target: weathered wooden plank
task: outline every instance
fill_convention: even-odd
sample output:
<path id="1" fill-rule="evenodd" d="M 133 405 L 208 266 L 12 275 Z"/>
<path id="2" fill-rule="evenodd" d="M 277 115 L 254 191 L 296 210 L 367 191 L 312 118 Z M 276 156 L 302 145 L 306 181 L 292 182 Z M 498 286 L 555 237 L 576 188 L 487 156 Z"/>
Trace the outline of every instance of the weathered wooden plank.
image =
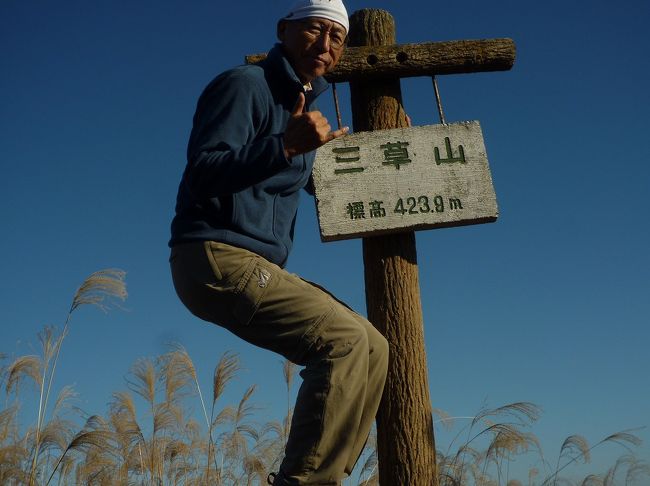
<path id="1" fill-rule="evenodd" d="M 316 193 L 317 212 L 323 241 L 329 241 L 405 231 L 492 222 L 497 219 L 498 210 L 481 129 L 478 121 L 434 125 L 356 133 L 330 142 L 318 150 L 313 174 Z"/>
<path id="2" fill-rule="evenodd" d="M 512 39 L 500 38 L 499 39 L 465 40 L 381 46 L 348 47 L 334 71 L 325 76 L 329 82 L 341 82 L 389 77 L 394 78 L 509 70 L 513 66 L 516 52 L 515 45 Z M 247 63 L 255 63 L 265 58 L 266 54 L 247 55 L 245 59 Z"/>

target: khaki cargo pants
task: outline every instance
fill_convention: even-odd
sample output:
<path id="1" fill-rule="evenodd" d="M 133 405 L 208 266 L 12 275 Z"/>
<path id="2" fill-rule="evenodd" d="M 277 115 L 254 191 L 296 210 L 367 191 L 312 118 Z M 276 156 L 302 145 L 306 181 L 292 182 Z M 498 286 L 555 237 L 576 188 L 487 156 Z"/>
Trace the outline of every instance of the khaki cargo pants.
<path id="1" fill-rule="evenodd" d="M 368 322 L 321 288 L 308 282 L 249 251 L 218 242 L 199 242 L 174 246 L 170 259 L 174 285 L 181 300 L 191 312 L 200 318 L 223 327 L 250 343 L 275 352 L 304 367 L 286 450 L 275 485 L 338 485 L 352 470 L 362 451 L 379 405 L 387 371 L 388 345 L 384 337 Z"/>

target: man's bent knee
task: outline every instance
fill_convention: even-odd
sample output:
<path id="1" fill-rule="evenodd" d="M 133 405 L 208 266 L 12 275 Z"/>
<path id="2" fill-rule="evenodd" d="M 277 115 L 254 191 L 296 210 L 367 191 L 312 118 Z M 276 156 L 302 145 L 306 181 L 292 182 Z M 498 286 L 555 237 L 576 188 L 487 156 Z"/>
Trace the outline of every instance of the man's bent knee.
<path id="1" fill-rule="evenodd" d="M 349 317 L 348 312 L 342 312 L 339 308 L 319 324 L 318 329 L 313 330 L 315 334 L 311 351 L 321 358 L 330 359 L 342 358 L 352 354 L 367 354 L 370 346 L 368 336 L 364 328 L 359 325 L 357 321 Z"/>

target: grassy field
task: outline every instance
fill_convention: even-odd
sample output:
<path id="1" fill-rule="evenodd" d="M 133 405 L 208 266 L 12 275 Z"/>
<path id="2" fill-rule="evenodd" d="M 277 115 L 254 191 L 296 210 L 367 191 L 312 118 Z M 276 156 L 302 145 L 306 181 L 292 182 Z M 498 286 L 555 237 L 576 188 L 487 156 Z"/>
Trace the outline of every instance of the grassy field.
<path id="1" fill-rule="evenodd" d="M 105 270 L 91 275 L 75 293 L 63 329 L 59 332 L 48 326 L 39 335 L 40 353 L 13 358 L 0 354 L 0 384 L 5 394 L 3 407 L 0 411 L 0 485 L 11 485 L 242 485 L 265 484 L 268 473 L 277 470 L 290 427 L 296 367 L 289 362 L 284 362 L 282 379 L 287 391 L 286 415 L 270 422 L 259 422 L 254 397 L 256 385 L 249 386 L 237 404 L 222 404 L 223 392 L 241 368 L 239 357 L 226 351 L 216 364 L 209 393 L 201 388 L 193 361 L 182 346 L 173 346 L 163 355 L 153 358 L 141 358 L 134 363 L 126 380 L 127 391 L 114 392 L 106 413 L 88 416 L 73 407 L 74 389 L 56 384 L 56 368 L 72 316 L 79 306 L 92 305 L 107 310 L 127 298 L 123 271 Z M 518 402 L 495 408 L 484 408 L 471 417 L 453 417 L 439 410 L 434 410 L 436 427 L 445 427 L 448 444 L 437 444 L 438 477 L 441 486 L 469 486 L 650 485 L 650 464 L 634 457 L 634 448 L 642 443 L 634 431 L 620 431 L 590 445 L 580 434 L 567 437 L 553 456 L 545 456 L 532 429 L 540 414 L 540 409 L 532 403 Z M 374 435 L 370 439 L 356 470 L 345 485 L 378 485 Z M 572 467 L 589 462 L 593 450 L 609 444 L 620 447 L 619 453 L 608 468 L 576 478 Z M 531 464 L 525 478 L 511 478 L 510 467 L 516 458 L 520 463 L 522 458 Z M 36 417 L 21 404 L 35 402 Z"/>

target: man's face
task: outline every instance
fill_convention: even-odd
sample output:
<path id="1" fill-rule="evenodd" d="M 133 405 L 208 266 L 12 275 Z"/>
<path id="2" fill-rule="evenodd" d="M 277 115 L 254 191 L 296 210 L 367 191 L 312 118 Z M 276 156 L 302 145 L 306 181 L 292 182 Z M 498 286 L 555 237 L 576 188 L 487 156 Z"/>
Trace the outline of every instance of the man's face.
<path id="1" fill-rule="evenodd" d="M 278 25 L 278 37 L 284 48 L 285 53 L 302 83 L 306 83 L 334 69 L 342 54 L 345 46 L 346 32 L 344 27 L 336 22 L 325 19 L 313 17 L 304 19 L 288 21 L 282 20 Z"/>

